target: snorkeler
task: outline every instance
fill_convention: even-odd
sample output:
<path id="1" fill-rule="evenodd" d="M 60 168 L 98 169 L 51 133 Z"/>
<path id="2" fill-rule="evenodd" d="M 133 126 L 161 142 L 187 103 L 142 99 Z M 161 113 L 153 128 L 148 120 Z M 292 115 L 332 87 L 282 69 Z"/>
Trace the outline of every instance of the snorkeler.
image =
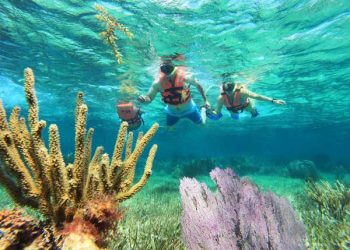
<path id="1" fill-rule="evenodd" d="M 185 73 L 185 67 L 175 66 L 170 58 L 162 61 L 160 68 L 159 78 L 154 82 L 146 95 L 139 95 L 138 100 L 142 103 L 151 103 L 158 92 L 161 93 L 162 100 L 166 105 L 166 123 L 169 128 L 174 125 L 182 118 L 187 118 L 197 124 L 203 124 L 205 120 L 201 115 L 199 109 L 192 99 L 190 92 L 190 86 L 193 84 L 199 91 L 204 101 L 206 107 L 211 107 L 204 92 L 202 85 L 195 78 Z"/>
<path id="2" fill-rule="evenodd" d="M 141 111 L 139 107 L 135 106 L 136 105 L 132 102 L 119 102 L 116 106 L 118 115 L 119 117 L 122 121 L 126 121 L 128 124 L 128 130 L 130 131 L 138 129 L 141 125 L 142 124 L 144 124 L 144 121 L 141 116 L 143 112 Z"/>
<path id="3" fill-rule="evenodd" d="M 231 117 L 234 119 L 239 119 L 239 112 L 243 112 L 245 110 L 250 112 L 252 118 L 258 116 L 259 114 L 253 102 L 250 98 L 258 100 L 261 100 L 269 102 L 280 105 L 285 105 L 286 103 L 285 101 L 278 99 L 272 98 L 257 94 L 248 90 L 245 86 L 237 83 L 228 82 L 224 82 L 221 86 L 221 92 L 218 98 L 217 102 L 217 106 L 215 110 L 207 109 L 207 116 L 209 119 L 216 120 L 220 119 L 222 116 L 221 110 L 223 105 L 225 106 L 227 110 L 231 113 Z"/>

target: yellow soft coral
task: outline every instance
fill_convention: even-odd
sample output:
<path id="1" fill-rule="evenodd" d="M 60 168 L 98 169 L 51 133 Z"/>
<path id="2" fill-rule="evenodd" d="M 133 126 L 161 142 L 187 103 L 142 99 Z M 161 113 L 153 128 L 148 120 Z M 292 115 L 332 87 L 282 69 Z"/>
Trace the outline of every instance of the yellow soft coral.
<path id="1" fill-rule="evenodd" d="M 45 121 L 39 121 L 39 108 L 34 89 L 34 74 L 28 67 L 25 71 L 25 90 L 27 102 L 29 106 L 28 122 L 29 128 L 27 126 L 24 118 L 20 116 L 20 109 L 15 106 L 8 122 L 5 110 L 0 99 L 0 182 L 6 189 L 15 202 L 22 206 L 29 206 L 38 210 L 51 221 L 53 228 L 58 228 L 64 223 L 71 220 L 77 214 L 84 213 L 80 210 L 93 199 L 102 196 L 115 197 L 115 201 L 121 201 L 130 197 L 145 185 L 150 175 L 154 157 L 158 146 L 153 145 L 147 160 L 144 173 L 140 180 L 133 185 L 135 167 L 138 159 L 146 146 L 157 131 L 158 124 L 154 124 L 144 136 L 139 135 L 134 150 L 132 150 L 132 142 L 133 134 L 129 132 L 127 144 L 125 140 L 127 129 L 127 123 L 123 122 L 120 128 L 112 158 L 103 152 L 103 147 L 97 147 L 94 155 L 91 160 L 91 150 L 93 129 L 86 130 L 86 124 L 88 108 L 84 102 L 82 93 L 78 93 L 76 104 L 75 146 L 75 156 L 73 164 L 66 164 L 63 159 L 60 143 L 59 128 L 54 124 L 49 127 L 49 147 L 46 146 L 42 136 L 42 132 L 46 125 Z M 124 144 L 126 145 L 124 160 L 122 156 L 124 151 Z"/>

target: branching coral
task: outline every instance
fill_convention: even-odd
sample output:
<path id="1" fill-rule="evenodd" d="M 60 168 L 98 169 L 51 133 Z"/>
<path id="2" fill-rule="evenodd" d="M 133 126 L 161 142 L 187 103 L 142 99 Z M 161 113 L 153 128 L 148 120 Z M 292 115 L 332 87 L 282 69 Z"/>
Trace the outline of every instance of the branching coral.
<path id="1" fill-rule="evenodd" d="M 63 225 L 79 218 L 84 219 L 84 207 L 97 197 L 112 197 L 119 202 L 129 198 L 144 186 L 150 176 L 154 157 L 157 149 L 157 145 L 153 145 L 148 156 L 143 176 L 137 183 L 133 184 L 136 164 L 145 147 L 157 131 L 158 124 L 154 124 L 145 135 L 140 134 L 132 152 L 132 135 L 130 131 L 125 150 L 125 159 L 122 158 L 127 130 L 127 122 L 122 123 L 120 128 L 113 155 L 110 160 L 108 154 L 103 154 L 103 148 L 98 146 L 91 160 L 91 150 L 93 129 L 89 129 L 86 134 L 87 106 L 83 100 L 83 93 L 78 94 L 76 104 L 75 151 L 74 163 L 66 165 L 63 159 L 60 143 L 58 127 L 54 124 L 49 127 L 49 145 L 48 149 L 42 136 L 42 132 L 46 125 L 45 121 L 39 120 L 39 108 L 34 89 L 34 74 L 28 67 L 25 71 L 25 89 L 26 99 L 29 106 L 28 115 L 29 129 L 26 124 L 25 118 L 20 117 L 20 108 L 15 106 L 8 122 L 5 110 L 0 99 L 0 157 L 3 167 L 0 168 L 0 181 L 15 202 L 21 206 L 28 206 L 38 210 L 49 220 L 56 233 Z"/>
<path id="2" fill-rule="evenodd" d="M 128 36 L 129 40 L 133 38 L 133 34 L 129 31 L 129 29 L 120 23 L 112 16 L 107 12 L 107 10 L 100 5 L 96 5 L 95 8 L 99 13 L 96 16 L 97 19 L 104 23 L 106 27 L 106 31 L 104 31 L 100 33 L 106 43 L 111 47 L 116 60 L 120 65 L 123 61 L 122 56 L 116 43 L 117 37 L 115 34 L 115 30 L 117 29 L 121 32 Z"/>
<path id="3" fill-rule="evenodd" d="M 333 187 L 328 182 L 324 181 L 317 183 L 312 181 L 307 183 L 305 190 L 309 200 L 302 200 L 303 206 L 301 208 L 303 220 L 307 227 L 309 247 L 311 249 L 350 249 L 350 189 L 338 181 Z"/>

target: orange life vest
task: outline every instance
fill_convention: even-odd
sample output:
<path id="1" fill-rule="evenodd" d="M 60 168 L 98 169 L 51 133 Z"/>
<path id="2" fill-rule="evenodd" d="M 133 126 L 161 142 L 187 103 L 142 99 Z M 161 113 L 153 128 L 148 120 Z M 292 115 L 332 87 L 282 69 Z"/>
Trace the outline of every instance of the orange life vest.
<path id="1" fill-rule="evenodd" d="M 230 100 L 227 94 L 223 89 L 223 86 L 221 86 L 221 95 L 224 101 L 224 104 L 227 109 L 228 110 L 233 112 L 236 113 L 239 111 L 241 111 L 241 112 L 248 106 L 250 102 L 249 98 L 246 98 L 242 103 L 241 96 L 241 89 L 243 88 L 242 86 L 238 86 L 234 91 L 234 95 L 233 102 L 230 102 Z"/>
<path id="2" fill-rule="evenodd" d="M 118 114 L 121 120 L 126 121 L 130 124 L 136 123 L 140 122 L 142 118 L 141 117 L 139 109 L 135 107 L 133 103 L 131 102 L 121 102 L 116 105 Z"/>
<path id="3" fill-rule="evenodd" d="M 188 89 L 184 89 L 184 67 L 176 67 L 175 77 L 174 80 L 169 80 L 164 73 L 160 72 L 159 79 L 163 91 L 161 92 L 162 100 L 164 103 L 174 105 L 178 105 L 184 103 L 186 103 L 191 97 L 189 87 Z"/>

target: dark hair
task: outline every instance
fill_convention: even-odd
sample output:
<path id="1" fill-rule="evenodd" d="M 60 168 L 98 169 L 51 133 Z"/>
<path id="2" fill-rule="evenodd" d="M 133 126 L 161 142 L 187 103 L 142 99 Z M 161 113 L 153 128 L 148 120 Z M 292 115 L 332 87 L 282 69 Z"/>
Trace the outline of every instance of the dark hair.
<path id="1" fill-rule="evenodd" d="M 229 92 L 233 91 L 233 90 L 235 86 L 235 84 L 231 82 L 224 82 L 223 85 L 223 89 L 225 92 Z"/>

